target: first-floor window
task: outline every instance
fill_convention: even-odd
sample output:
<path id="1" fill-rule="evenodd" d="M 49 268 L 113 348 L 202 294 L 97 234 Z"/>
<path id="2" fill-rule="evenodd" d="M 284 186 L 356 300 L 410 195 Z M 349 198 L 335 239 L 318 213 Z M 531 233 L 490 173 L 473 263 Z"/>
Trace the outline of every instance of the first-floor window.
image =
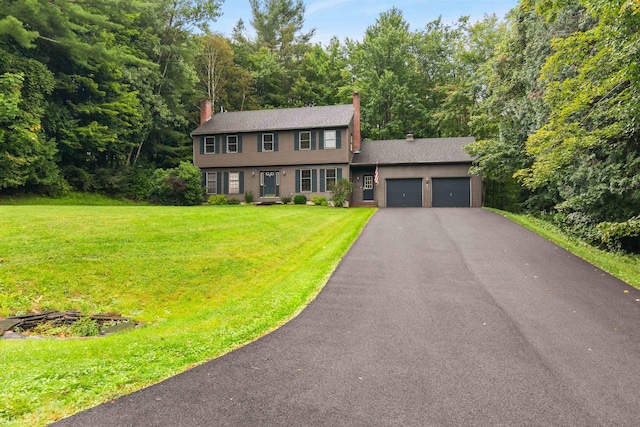
<path id="1" fill-rule="evenodd" d="M 237 172 L 230 172 L 229 175 L 229 194 L 237 194 L 240 192 L 239 173 Z"/>
<path id="2" fill-rule="evenodd" d="M 332 191 L 333 187 L 336 185 L 337 179 L 337 169 L 326 169 L 325 176 L 325 185 L 326 191 Z"/>
<path id="3" fill-rule="evenodd" d="M 206 185 L 207 193 L 212 194 L 216 194 L 217 192 L 217 173 L 213 172 L 214 173 L 208 172 L 206 174 Z"/>
<path id="4" fill-rule="evenodd" d="M 267 152 L 274 151 L 274 135 L 272 134 L 263 134 L 262 137 L 262 151 Z"/>
<path id="5" fill-rule="evenodd" d="M 207 154 L 214 154 L 215 152 L 215 137 L 211 136 L 212 137 L 205 137 L 204 140 L 204 153 Z"/>
<path id="6" fill-rule="evenodd" d="M 227 153 L 237 153 L 238 151 L 238 137 L 235 135 L 230 135 L 228 136 L 227 137 Z"/>
<path id="7" fill-rule="evenodd" d="M 305 170 L 301 170 L 300 183 L 301 181 L 301 191 L 304 192 L 311 192 L 312 188 L 312 177 L 310 168 Z"/>

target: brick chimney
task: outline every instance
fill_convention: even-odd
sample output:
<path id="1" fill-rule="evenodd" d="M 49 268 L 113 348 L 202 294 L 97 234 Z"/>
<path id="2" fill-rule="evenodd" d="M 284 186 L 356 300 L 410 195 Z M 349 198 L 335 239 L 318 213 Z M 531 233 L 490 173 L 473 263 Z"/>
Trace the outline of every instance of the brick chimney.
<path id="1" fill-rule="evenodd" d="M 360 152 L 361 142 L 361 133 L 360 102 L 360 96 L 358 92 L 354 92 L 353 95 L 354 120 L 353 137 L 353 152 Z"/>
<path id="2" fill-rule="evenodd" d="M 212 107 L 211 100 L 202 100 L 200 106 L 200 124 L 202 125 L 212 118 Z"/>

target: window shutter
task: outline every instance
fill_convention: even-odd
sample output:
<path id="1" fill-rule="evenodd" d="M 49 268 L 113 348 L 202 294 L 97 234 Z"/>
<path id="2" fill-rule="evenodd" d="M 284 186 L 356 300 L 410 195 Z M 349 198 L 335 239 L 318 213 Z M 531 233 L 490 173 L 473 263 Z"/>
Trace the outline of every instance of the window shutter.
<path id="1" fill-rule="evenodd" d="M 316 150 L 316 132 L 314 131 L 312 132 L 311 133 L 311 150 Z"/>
<path id="2" fill-rule="evenodd" d="M 336 171 L 337 177 L 336 175 L 337 180 L 343 179 L 342 178 L 342 168 L 337 168 L 337 173 Z"/>
<path id="3" fill-rule="evenodd" d="M 222 174 L 221 172 L 217 172 L 216 181 L 216 194 L 222 194 Z"/>
<path id="4" fill-rule="evenodd" d="M 227 152 L 227 140 L 226 135 L 221 135 L 220 134 L 219 139 L 221 143 L 221 150 L 223 154 Z"/>
<path id="5" fill-rule="evenodd" d="M 300 192 L 300 179 L 301 173 L 299 169 L 296 169 L 295 172 L 295 192 L 298 193 Z"/>
<path id="6" fill-rule="evenodd" d="M 204 148 L 205 146 L 204 141 L 205 137 L 203 136 L 201 136 L 200 143 L 200 154 L 204 154 Z"/>
<path id="7" fill-rule="evenodd" d="M 325 169 L 320 169 L 320 192 L 325 192 Z"/>
<path id="8" fill-rule="evenodd" d="M 217 135 L 213 137 L 214 139 L 214 152 L 215 154 L 219 154 L 220 152 L 220 137 L 221 136 Z"/>
<path id="9" fill-rule="evenodd" d="M 238 135 L 237 137 L 238 145 L 238 153 L 242 153 L 242 135 Z"/>
<path id="10" fill-rule="evenodd" d="M 224 194 L 229 194 L 229 175 L 228 171 L 223 173 L 224 177 L 224 181 L 223 185 L 224 189 Z"/>
<path id="11" fill-rule="evenodd" d="M 298 151 L 299 149 L 299 132 L 295 132 L 294 135 L 294 151 Z"/>
<path id="12" fill-rule="evenodd" d="M 242 171 L 240 172 L 239 173 L 239 192 L 240 194 L 244 194 L 244 172 Z"/>
<path id="13" fill-rule="evenodd" d="M 274 133 L 273 140 L 273 151 L 277 152 L 278 150 L 278 133 Z"/>
<path id="14" fill-rule="evenodd" d="M 205 188 L 206 188 L 206 178 L 207 174 L 204 172 L 202 172 L 202 187 Z"/>
<path id="15" fill-rule="evenodd" d="M 340 130 L 336 130 L 336 149 L 340 149 L 341 147 L 341 137 L 342 131 Z"/>
<path id="16" fill-rule="evenodd" d="M 257 135 L 257 152 L 262 152 L 262 135 L 263 134 L 259 133 Z"/>
<path id="17" fill-rule="evenodd" d="M 317 192 L 317 169 L 313 169 L 312 172 L 312 192 Z"/>
<path id="18" fill-rule="evenodd" d="M 322 150 L 324 149 L 324 131 L 319 131 L 319 149 Z"/>

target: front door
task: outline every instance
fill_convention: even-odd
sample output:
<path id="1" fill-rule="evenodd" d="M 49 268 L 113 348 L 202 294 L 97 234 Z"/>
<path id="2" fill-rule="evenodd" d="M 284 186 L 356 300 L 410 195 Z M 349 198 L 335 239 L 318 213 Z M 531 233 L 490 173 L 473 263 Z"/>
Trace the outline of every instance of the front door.
<path id="1" fill-rule="evenodd" d="M 363 189 L 363 201 L 373 201 L 374 199 L 374 176 L 372 175 L 364 175 L 363 180 L 364 180 Z"/>
<path id="2" fill-rule="evenodd" d="M 260 174 L 260 183 L 261 197 L 277 197 L 279 192 L 279 172 L 275 171 L 261 171 Z"/>

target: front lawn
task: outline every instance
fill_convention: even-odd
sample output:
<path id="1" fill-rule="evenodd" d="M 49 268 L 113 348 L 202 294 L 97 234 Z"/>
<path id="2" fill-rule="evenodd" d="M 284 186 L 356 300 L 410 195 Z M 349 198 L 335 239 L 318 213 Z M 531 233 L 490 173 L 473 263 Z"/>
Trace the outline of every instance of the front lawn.
<path id="1" fill-rule="evenodd" d="M 80 310 L 84 313 L 116 312 L 144 323 L 142 328 L 102 338 L 0 341 L 0 426 L 39 426 L 154 383 L 223 354 L 261 336 L 290 319 L 315 297 L 374 211 L 370 209 L 341 209 L 305 206 L 205 206 L 189 208 L 141 206 L 0 206 L 0 316 L 45 309 Z"/>

